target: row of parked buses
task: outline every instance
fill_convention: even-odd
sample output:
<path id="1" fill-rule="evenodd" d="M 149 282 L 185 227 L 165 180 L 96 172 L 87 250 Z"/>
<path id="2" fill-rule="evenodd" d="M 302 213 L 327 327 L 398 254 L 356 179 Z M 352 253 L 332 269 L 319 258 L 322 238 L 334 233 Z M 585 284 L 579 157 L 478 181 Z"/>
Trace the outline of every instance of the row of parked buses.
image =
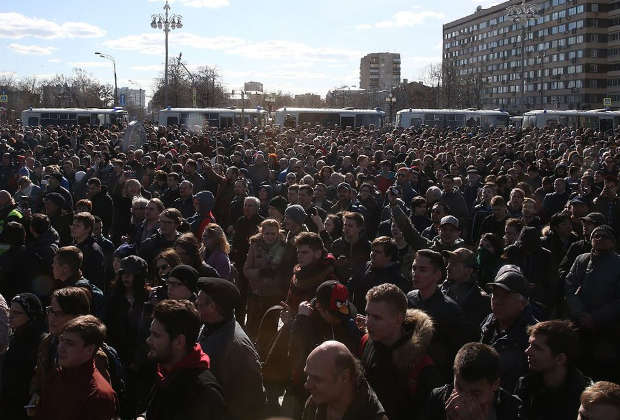
<path id="1" fill-rule="evenodd" d="M 280 108 L 270 115 L 267 111 L 261 108 L 173 108 L 169 107 L 159 111 L 157 123 L 161 126 L 178 125 L 193 129 L 199 129 L 207 125 L 220 128 L 243 125 L 262 126 L 269 122 L 286 127 L 295 127 L 301 125 L 319 125 L 323 127 L 331 127 L 336 126 L 357 128 L 371 126 L 380 127 L 387 123 L 385 112 L 379 109 L 327 108 Z M 527 112 L 522 116 L 512 117 L 506 112 L 498 110 L 418 109 L 409 108 L 398 111 L 394 122 L 396 126 L 403 128 L 422 126 L 445 128 L 476 127 L 487 129 L 512 125 L 524 128 L 562 127 L 579 128 L 590 128 L 604 131 L 620 129 L 620 111 L 598 110 L 579 111 L 575 110 L 535 110 Z M 128 112 L 120 108 L 107 109 L 49 108 L 31 108 L 22 112 L 22 125 L 27 126 L 34 126 L 87 124 L 93 126 L 124 125 L 128 120 Z"/>

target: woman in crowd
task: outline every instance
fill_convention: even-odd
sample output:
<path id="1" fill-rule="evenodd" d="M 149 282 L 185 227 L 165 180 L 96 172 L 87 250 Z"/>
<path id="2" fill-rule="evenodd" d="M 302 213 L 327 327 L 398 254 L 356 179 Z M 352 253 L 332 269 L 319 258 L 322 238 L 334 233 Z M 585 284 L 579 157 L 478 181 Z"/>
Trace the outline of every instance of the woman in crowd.
<path id="1" fill-rule="evenodd" d="M 229 258 L 230 246 L 223 230 L 218 224 L 212 223 L 207 225 L 203 234 L 203 258 L 206 263 L 217 271 L 222 278 L 230 279 L 231 273 L 231 263 Z"/>
<path id="2" fill-rule="evenodd" d="M 221 277 L 218 271 L 204 261 L 201 255 L 201 245 L 200 243 L 193 233 L 184 233 L 175 240 L 174 249 L 180 257 L 183 263 L 191 266 L 196 269 L 201 277 Z"/>

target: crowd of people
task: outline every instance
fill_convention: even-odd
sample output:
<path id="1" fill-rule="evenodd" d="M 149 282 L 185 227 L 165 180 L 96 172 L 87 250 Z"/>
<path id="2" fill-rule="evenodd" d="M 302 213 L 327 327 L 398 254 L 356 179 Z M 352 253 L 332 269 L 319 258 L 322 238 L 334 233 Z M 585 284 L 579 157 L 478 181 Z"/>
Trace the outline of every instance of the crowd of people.
<path id="1" fill-rule="evenodd" d="M 0 414 L 5 419 L 220 419 L 253 420 L 277 417 L 308 420 L 493 419 L 620 420 L 620 259 L 619 136 L 590 129 L 555 128 L 520 130 L 510 127 L 487 131 L 472 127 L 455 130 L 434 128 L 278 126 L 214 128 L 155 127 L 145 122 L 143 141 L 128 146 L 121 127 L 52 126 L 30 127 L 6 123 L 0 126 Z"/>

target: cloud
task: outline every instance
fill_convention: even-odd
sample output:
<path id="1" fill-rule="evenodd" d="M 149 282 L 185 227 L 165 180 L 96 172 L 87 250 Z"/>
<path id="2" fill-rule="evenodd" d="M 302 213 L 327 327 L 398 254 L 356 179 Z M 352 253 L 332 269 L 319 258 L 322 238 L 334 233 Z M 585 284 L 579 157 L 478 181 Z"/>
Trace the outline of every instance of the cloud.
<path id="1" fill-rule="evenodd" d="M 19 54 L 26 55 L 51 55 L 56 48 L 51 46 L 47 47 L 35 45 L 26 45 L 14 43 L 11 43 L 8 47 L 14 51 Z"/>
<path id="2" fill-rule="evenodd" d="M 472 4 L 473 2 L 476 6 L 480 5 L 484 8 L 488 8 L 504 2 L 506 0 L 472 0 Z"/>
<path id="3" fill-rule="evenodd" d="M 220 8 L 229 6 L 230 4 L 229 0 L 178 0 L 179 3 L 185 6 L 197 8 Z M 149 2 L 154 2 L 163 3 L 163 0 L 149 0 Z M 172 0 L 168 3 L 175 3 L 175 0 Z"/>
<path id="4" fill-rule="evenodd" d="M 82 22 L 66 22 L 61 24 L 45 19 L 25 16 L 18 13 L 11 12 L 7 13 L 0 13 L 0 38 L 5 38 L 18 39 L 26 37 L 31 37 L 47 39 L 66 38 L 93 38 L 105 36 L 106 31 L 96 26 Z"/>
<path id="5" fill-rule="evenodd" d="M 358 59 L 361 55 L 359 51 L 333 48 L 315 47 L 297 42 L 282 40 L 271 40 L 254 42 L 235 37 L 220 36 L 212 37 L 205 37 L 186 32 L 179 32 L 169 36 L 170 48 L 190 47 L 200 49 L 222 51 L 228 54 L 241 56 L 245 58 L 260 59 L 302 60 L 306 62 L 338 62 L 344 60 Z M 104 46 L 111 49 L 126 51 L 134 51 L 144 54 L 159 55 L 164 53 L 164 46 L 163 35 L 158 33 L 143 33 L 136 35 L 131 35 L 103 42 Z"/>
<path id="6" fill-rule="evenodd" d="M 72 67 L 79 68 L 101 68 L 112 67 L 112 63 L 105 61 L 101 60 L 103 61 L 97 61 L 75 62 L 71 62 L 67 63 Z"/>
<path id="7" fill-rule="evenodd" d="M 58 63 L 62 62 L 62 60 L 58 58 L 51 58 L 53 59 L 48 59 L 48 62 L 53 63 Z"/>
<path id="8" fill-rule="evenodd" d="M 153 65 L 148 65 L 134 66 L 130 67 L 131 70 L 140 71 L 156 71 L 161 70 L 163 71 L 165 66 L 162 64 L 155 64 Z"/>
<path id="9" fill-rule="evenodd" d="M 366 30 L 374 28 L 384 29 L 385 28 L 397 28 L 410 27 L 424 23 L 430 19 L 444 19 L 446 14 L 434 11 L 413 11 L 409 10 L 407 11 L 397 11 L 390 19 L 377 22 L 373 24 L 360 24 L 355 27 L 359 30 Z"/>

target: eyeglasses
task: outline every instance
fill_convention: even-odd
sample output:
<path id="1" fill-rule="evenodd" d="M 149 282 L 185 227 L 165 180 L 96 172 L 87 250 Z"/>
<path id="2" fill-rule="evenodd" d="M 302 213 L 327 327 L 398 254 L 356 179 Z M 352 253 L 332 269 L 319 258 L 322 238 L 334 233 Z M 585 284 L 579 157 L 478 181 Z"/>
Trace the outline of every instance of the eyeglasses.
<path id="1" fill-rule="evenodd" d="M 162 265 L 157 265 L 156 267 L 158 271 L 165 270 L 171 267 L 170 266 L 169 264 L 160 264 Z"/>
<path id="2" fill-rule="evenodd" d="M 53 310 L 55 309 L 51 306 L 47 306 L 46 308 L 46 312 L 48 315 L 59 316 L 63 314 L 65 313 L 61 310 Z"/>

